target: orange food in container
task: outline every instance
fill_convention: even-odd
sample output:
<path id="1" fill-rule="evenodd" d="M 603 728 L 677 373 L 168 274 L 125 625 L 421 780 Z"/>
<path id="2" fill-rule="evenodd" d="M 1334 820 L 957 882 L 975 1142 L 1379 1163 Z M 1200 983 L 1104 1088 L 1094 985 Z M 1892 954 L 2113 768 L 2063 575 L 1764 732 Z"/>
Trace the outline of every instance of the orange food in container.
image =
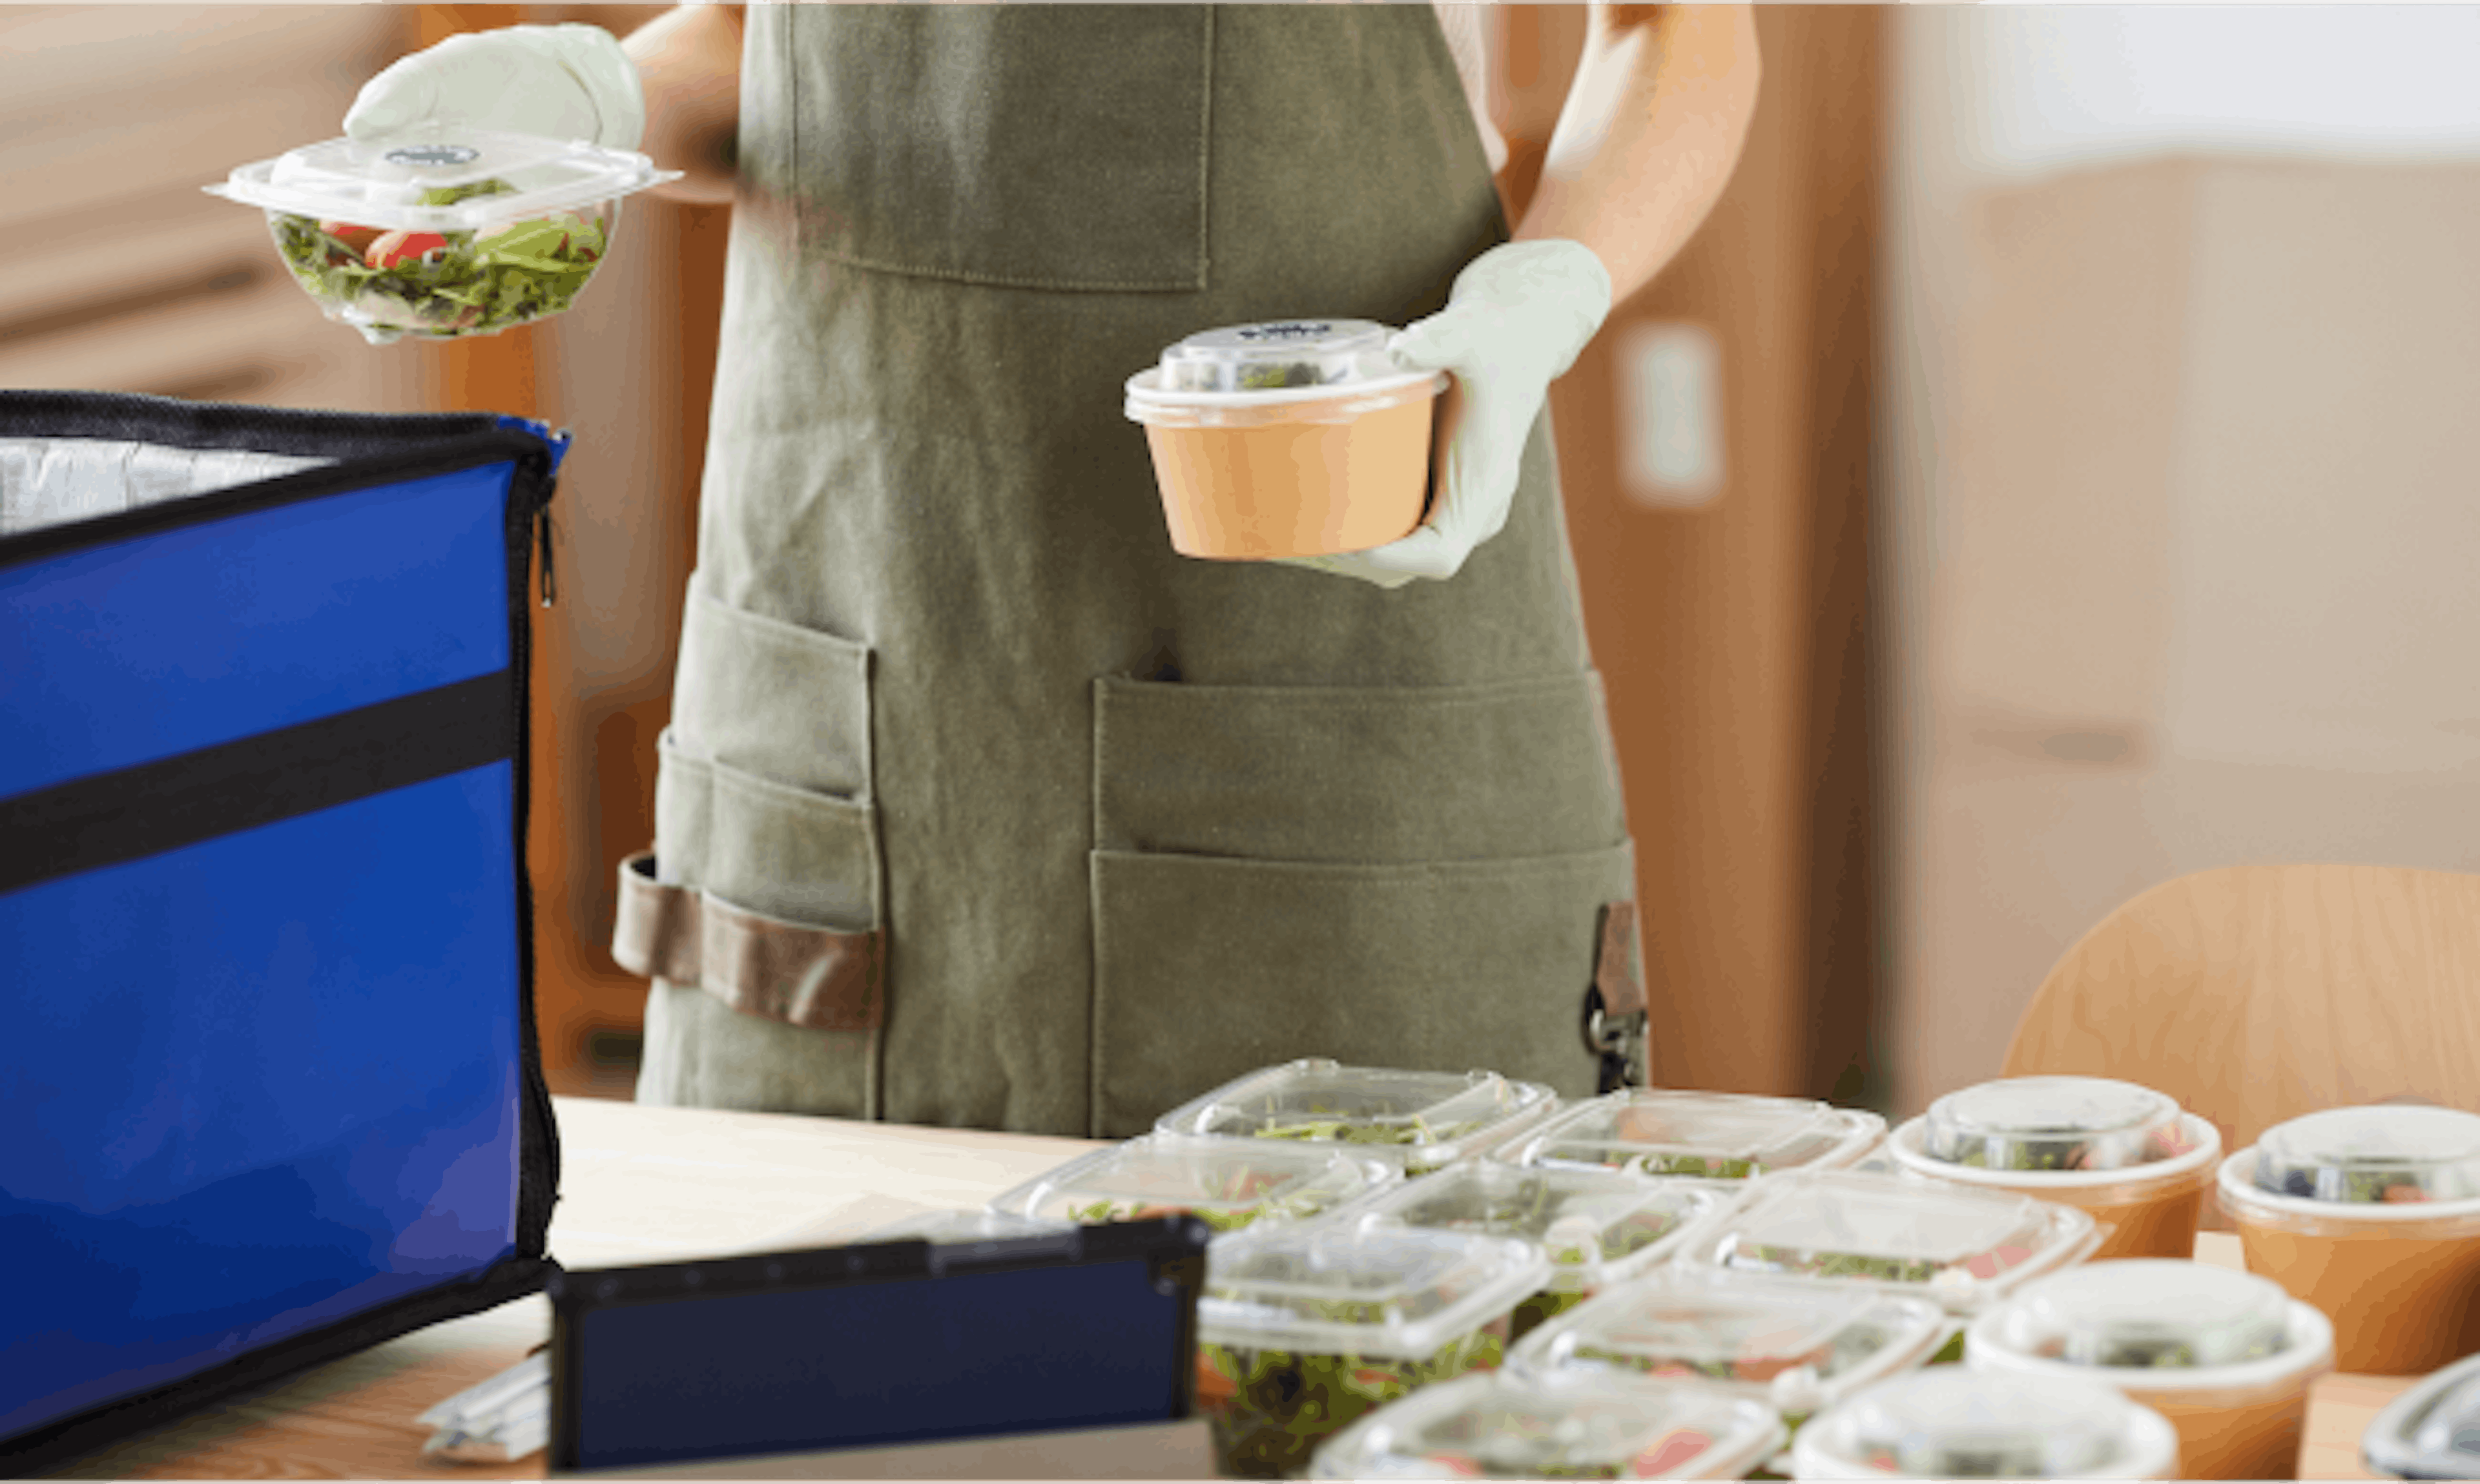
<path id="1" fill-rule="evenodd" d="M 2004 1304 L 1978 1317 L 1968 1333 L 1967 1365 L 1976 1369 L 2009 1372 L 2055 1382 L 2101 1381 L 2162 1415 L 2181 1435 L 2181 1475 L 2193 1479 L 2287 1478 L 2294 1476 L 2311 1383 L 2333 1367 L 2332 1326 L 2323 1314 L 2263 1278 L 2185 1261 L 2139 1260 L 2089 1264 L 2029 1283 Z"/>
<path id="2" fill-rule="evenodd" d="M 1434 402 L 1449 383 L 1444 372 L 1405 371 L 1383 350 L 1390 329 L 1369 321 L 1307 320 L 1232 326 L 1194 335 L 1166 350 L 1160 363 L 1126 381 L 1124 414 L 1145 427 L 1174 549 L 1192 557 L 1243 560 L 1338 554 L 1383 546 L 1412 533 L 1427 508 Z"/>
<path id="3" fill-rule="evenodd" d="M 2382 1106 L 2331 1110 L 2290 1120 L 2224 1161 L 2219 1171 L 2219 1198 L 2239 1228 L 2246 1266 L 2326 1313 L 2334 1322 L 2337 1366 L 2343 1371 L 2421 1375 L 2480 1348 L 2480 1116 L 2434 1107 Z"/>
<path id="4" fill-rule="evenodd" d="M 1897 1128 L 1887 1146 L 1900 1168 L 1954 1183 L 2009 1190 L 2078 1208 L 2092 1216 L 2104 1235 L 2093 1259 L 2192 1256 L 2199 1216 L 2222 1149 L 2219 1133 L 2208 1120 L 2183 1112 L 2171 1097 L 2129 1083 L 2085 1077 L 2028 1077 L 1986 1083 L 1938 1099 L 1926 1115 Z"/>

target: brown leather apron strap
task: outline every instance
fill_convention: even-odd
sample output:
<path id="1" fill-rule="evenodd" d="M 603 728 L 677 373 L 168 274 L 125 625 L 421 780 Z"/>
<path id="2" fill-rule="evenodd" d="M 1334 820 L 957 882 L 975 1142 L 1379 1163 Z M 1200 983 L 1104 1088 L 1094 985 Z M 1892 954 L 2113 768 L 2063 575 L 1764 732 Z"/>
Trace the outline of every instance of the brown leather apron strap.
<path id="1" fill-rule="evenodd" d="M 875 1031 L 883 1026 L 884 1003 L 879 933 L 836 931 L 782 921 L 727 903 L 705 892 L 658 882 L 653 853 L 640 853 L 621 862 L 612 951 L 615 960 L 631 973 L 700 987 L 736 1011 L 804 1028 L 841 1031 Z"/>
<path id="2" fill-rule="evenodd" d="M 1587 1046 L 1600 1061 L 1596 1090 L 1607 1094 L 1623 1087 L 1644 1087 L 1648 1077 L 1648 1014 L 1636 905 L 1632 900 L 1607 903 L 1599 913 L 1594 978 L 1585 996 L 1584 1033 Z"/>

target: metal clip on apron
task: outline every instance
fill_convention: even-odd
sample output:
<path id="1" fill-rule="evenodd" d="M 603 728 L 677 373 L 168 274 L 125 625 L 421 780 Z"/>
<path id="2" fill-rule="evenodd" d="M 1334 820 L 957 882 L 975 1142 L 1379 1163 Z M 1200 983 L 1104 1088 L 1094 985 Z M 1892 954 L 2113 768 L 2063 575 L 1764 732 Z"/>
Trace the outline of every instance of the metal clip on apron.
<path id="1" fill-rule="evenodd" d="M 1197 329 L 1308 313 L 1403 325 L 1439 308 L 1458 270 L 1507 234 L 1477 130 L 1430 6 L 780 6 L 752 9 L 742 83 L 739 184 L 696 572 L 658 793 L 658 850 L 623 871 L 621 960 L 653 977 L 640 1100 L 1116 1138 L 1250 1068 L 1307 1054 L 1374 1065 L 1491 1069 L 1583 1096 L 1612 1047 L 1576 1048 L 1579 1007 L 1597 978 L 1602 909 L 1634 899 L 1634 862 L 1598 678 L 1589 657 L 1545 415 L 1526 451 L 1510 523 L 1454 580 L 1389 591 L 1292 567 L 1188 560 L 1171 550 L 1143 440 L 1121 417 L 1121 380 Z"/>

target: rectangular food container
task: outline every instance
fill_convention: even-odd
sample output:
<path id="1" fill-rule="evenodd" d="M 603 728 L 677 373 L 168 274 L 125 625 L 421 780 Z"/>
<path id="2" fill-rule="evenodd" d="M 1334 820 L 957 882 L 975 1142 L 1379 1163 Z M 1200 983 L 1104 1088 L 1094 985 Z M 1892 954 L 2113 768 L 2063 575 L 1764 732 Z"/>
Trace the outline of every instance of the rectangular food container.
<path id="1" fill-rule="evenodd" d="M 2185 1260 L 2091 1262 L 2033 1282 L 1975 1320 L 1968 1334 L 1966 1361 L 1971 1368 L 2059 1381 L 2093 1380 L 2110 1385 L 2167 1419 L 2180 1434 L 2182 1477 L 2215 1479 L 2271 1479 L 2295 1477 L 2311 1384 L 2333 1367 L 2332 1325 L 2322 1314 L 2262 1278 Z"/>
<path id="2" fill-rule="evenodd" d="M 1580 1371 L 1529 1375 L 1501 1371 L 1448 1380 L 1371 1413 L 1317 1451 L 1310 1476 L 1325 1479 L 1418 1478 L 1529 1478 L 1737 1479 L 1780 1447 L 1783 1424 L 1763 1402 L 1692 1382 L 1657 1382 Z"/>
<path id="3" fill-rule="evenodd" d="M 2416 1480 L 2465 1480 L 2480 1478 L 2480 1354 L 2476 1354 L 2429 1375 L 2390 1403 L 2364 1431 L 2361 1449 L 2364 1462 L 2376 1475 Z"/>
<path id="4" fill-rule="evenodd" d="M 1157 1120 L 1156 1132 L 1183 1136 L 1351 1145 L 1355 1152 L 1384 1160 L 1408 1175 L 1424 1174 L 1502 1143 L 1537 1123 L 1557 1106 L 1556 1094 L 1543 1085 L 1514 1082 L 1487 1070 L 1458 1073 L 1344 1066 L 1325 1059 L 1308 1059 L 1258 1070 L 1193 1100 Z"/>
<path id="5" fill-rule="evenodd" d="M 1794 1477 L 1800 1480 L 1911 1478 L 2161 1479 L 2175 1476 L 2179 1437 L 2165 1418 L 2110 1388 L 2080 1379 L 2045 1380 L 2015 1374 L 1945 1368 L 1916 1372 L 1872 1386 L 1815 1418 L 1794 1444 Z"/>
<path id="6" fill-rule="evenodd" d="M 1349 1203 L 1399 1178 L 1387 1163 L 1332 1145 L 1200 1139 L 1156 1134 L 1098 1149 L 1008 1190 L 989 1203 L 991 1211 L 1019 1217 L 1087 1225 L 1184 1214 L 1195 1215 L 1218 1232 L 1233 1232 L 1256 1223 L 1305 1219 Z"/>
<path id="7" fill-rule="evenodd" d="M 1211 1421 L 1219 1471 L 1228 1477 L 1304 1477 L 1315 1447 L 1361 1416 L 1427 1385 L 1501 1364 L 1514 1307 L 1547 1281 L 1552 1267 L 1538 1244 L 1515 1238 L 1391 1227 L 1365 1231 L 1336 1220 L 1253 1230 L 1216 1240 L 1198 1311 L 1200 1344 L 1199 1408 Z"/>
<path id="8" fill-rule="evenodd" d="M 1877 1114 L 1805 1100 L 1686 1090 L 1638 1088 L 1618 1091 L 1568 1108 L 1501 1154 L 1511 1163 L 1570 1168 L 1618 1169 L 1640 1175 L 1737 1181 L 1786 1169 L 1841 1167 L 1859 1161 L 1881 1142 L 1886 1125 Z"/>

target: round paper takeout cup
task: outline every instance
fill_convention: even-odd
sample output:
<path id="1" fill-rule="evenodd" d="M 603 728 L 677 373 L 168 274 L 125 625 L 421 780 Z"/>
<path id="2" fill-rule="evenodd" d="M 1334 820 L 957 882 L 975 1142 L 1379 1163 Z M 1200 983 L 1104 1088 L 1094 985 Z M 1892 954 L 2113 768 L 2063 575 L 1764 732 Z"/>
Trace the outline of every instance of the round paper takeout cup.
<path id="1" fill-rule="evenodd" d="M 2183 1113 L 2180 1123 L 2190 1148 L 2174 1158 L 2107 1171 L 1996 1171 L 1932 1159 L 1924 1148 L 1926 1119 L 1915 1118 L 1896 1129 L 1885 1145 L 1901 1169 L 1958 1184 L 2003 1190 L 2081 1210 L 2103 1230 L 2102 1240 L 2089 1261 L 2149 1257 L 2191 1259 L 2205 1197 L 2211 1186 L 2222 1144 L 2218 1131 L 2208 1119 Z"/>
<path id="2" fill-rule="evenodd" d="M 2295 1477 L 2311 1384 L 2333 1368 L 2333 1325 L 2318 1309 L 2294 1299 L 2287 1312 L 2285 1347 L 2273 1356 L 2241 1364 L 2186 1369 L 2138 1370 L 2089 1367 L 2021 1353 L 1995 1341 L 2003 1315 L 1994 1311 L 1974 1322 L 1967 1343 L 1967 1363 L 1972 1369 L 2108 1383 L 2134 1401 L 2162 1415 L 2179 1433 L 2179 1476 L 2196 1479 L 2282 1479 Z"/>
<path id="3" fill-rule="evenodd" d="M 1445 373 L 1417 372 L 1343 386 L 1253 393 L 1164 392 L 1156 367 L 1128 378 L 1125 414 L 1145 427 L 1173 545 L 1181 554 L 1207 559 L 1251 560 L 1337 554 L 1385 546 L 1416 529 L 1427 506 L 1434 406 L 1447 385 Z"/>
<path id="4" fill-rule="evenodd" d="M 2280 1283 L 2287 1292 L 2324 1312 L 2333 1320 L 2336 1366 L 2345 1372 L 2387 1375 L 2424 1374 L 2480 1348 L 2480 1200 L 2398 1204 L 2322 1202 L 2274 1194 L 2253 1187 L 2257 1148 L 2252 1145 L 2226 1158 L 2218 1174 L 2220 1202 L 2238 1228 L 2246 1268 Z"/>

